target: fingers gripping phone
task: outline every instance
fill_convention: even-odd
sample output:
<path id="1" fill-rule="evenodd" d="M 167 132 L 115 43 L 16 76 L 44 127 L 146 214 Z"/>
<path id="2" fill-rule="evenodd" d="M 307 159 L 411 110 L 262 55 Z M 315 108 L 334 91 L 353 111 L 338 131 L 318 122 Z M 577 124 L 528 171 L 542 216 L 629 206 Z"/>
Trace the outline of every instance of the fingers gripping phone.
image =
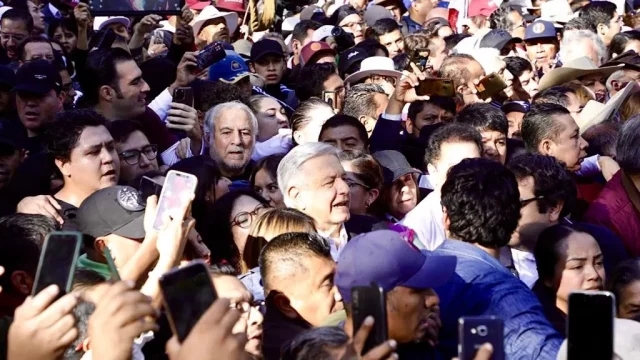
<path id="1" fill-rule="evenodd" d="M 166 215 L 170 214 L 174 211 L 181 208 L 189 201 L 191 196 L 195 191 L 198 180 L 194 175 L 182 172 L 171 170 L 167 174 L 158 203 L 157 210 L 153 225 L 154 230 L 162 230 L 167 224 L 165 223 Z"/>
<path id="2" fill-rule="evenodd" d="M 388 340 L 388 333 L 385 291 L 375 283 L 370 286 L 354 287 L 351 289 L 352 297 L 352 306 L 354 334 L 358 331 L 367 317 L 371 315 L 374 319 L 374 326 L 367 338 L 361 354 L 365 354 L 372 349 Z"/>
<path id="3" fill-rule="evenodd" d="M 82 243 L 82 234 L 78 232 L 52 232 L 46 237 L 41 254 L 32 291 L 32 295 L 36 295 L 45 288 L 51 285 L 57 285 L 59 288 L 58 298 L 70 292 L 72 288 L 76 265 Z"/>
<path id="4" fill-rule="evenodd" d="M 177 268 L 166 273 L 160 278 L 160 287 L 162 292 L 164 304 L 167 310 L 168 319 L 173 332 L 177 337 L 180 342 L 184 341 L 198 321 L 218 297 L 214 287 L 212 283 L 210 275 L 204 263 L 200 261 L 195 261 L 184 267 Z"/>
<path id="5" fill-rule="evenodd" d="M 455 96 L 455 89 L 454 85 L 453 80 L 449 79 L 435 78 L 426 78 L 425 80 L 421 80 L 416 88 L 416 94 L 419 96 L 426 96 L 424 95 L 433 96 L 451 97 Z"/>
<path id="6" fill-rule="evenodd" d="M 330 105 L 334 110 L 337 108 L 337 93 L 334 91 L 323 91 L 322 93 L 322 97 L 323 101 Z"/>
<path id="7" fill-rule="evenodd" d="M 485 343 L 490 343 L 493 348 L 492 360 L 505 360 L 504 347 L 504 327 L 503 320 L 493 316 L 479 316 L 477 317 L 463 317 L 459 319 L 459 354 L 458 358 L 461 360 L 473 360 L 478 349 Z"/>
<path id="8" fill-rule="evenodd" d="M 491 73 L 480 80 L 478 85 L 476 87 L 477 91 L 477 95 L 480 99 L 485 100 L 491 97 L 494 97 L 507 88 L 507 85 L 497 73 Z"/>
<path id="9" fill-rule="evenodd" d="M 568 319 L 567 324 L 568 349 L 567 360 L 592 359 L 612 359 L 614 354 L 614 337 L 615 297 L 611 292 L 599 291 L 589 291 L 587 292 L 574 292 L 569 295 Z"/>

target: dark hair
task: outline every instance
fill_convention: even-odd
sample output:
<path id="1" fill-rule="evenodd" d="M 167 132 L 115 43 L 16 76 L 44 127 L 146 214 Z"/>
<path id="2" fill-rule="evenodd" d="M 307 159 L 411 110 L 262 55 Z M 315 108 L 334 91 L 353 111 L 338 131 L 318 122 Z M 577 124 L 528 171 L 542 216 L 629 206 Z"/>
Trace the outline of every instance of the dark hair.
<path id="1" fill-rule="evenodd" d="M 377 56 L 376 51 L 383 51 L 386 57 L 389 57 L 389 52 L 384 45 L 380 44 L 376 39 L 366 39 L 356 45 L 356 47 L 365 51 L 368 57 Z"/>
<path id="2" fill-rule="evenodd" d="M 369 145 L 369 140 L 366 128 L 359 120 L 354 117 L 347 115 L 341 114 L 337 114 L 328 119 L 322 126 L 319 135 L 319 139 L 323 139 L 322 138 L 323 133 L 329 129 L 332 129 L 343 126 L 350 126 L 356 129 L 359 135 L 360 139 L 364 144 L 366 149 Z"/>
<path id="3" fill-rule="evenodd" d="M 518 24 L 513 23 L 509 17 L 512 12 L 517 12 L 517 10 L 510 5 L 509 0 L 501 3 L 499 7 L 493 12 L 491 14 L 488 19 L 491 29 L 499 29 L 504 30 L 510 33 L 514 30 L 514 26 Z"/>
<path id="4" fill-rule="evenodd" d="M 304 331 L 297 336 L 283 348 L 282 353 L 281 360 L 301 360 L 324 359 L 330 359 L 332 355 L 329 350 L 343 347 L 348 343 L 349 338 L 343 329 L 339 327 L 334 327 L 324 326 Z"/>
<path id="5" fill-rule="evenodd" d="M 525 71 L 533 71 L 533 68 L 531 62 L 521 57 L 515 56 L 510 56 L 503 59 L 505 61 L 507 70 L 516 78 L 520 77 Z"/>
<path id="6" fill-rule="evenodd" d="M 376 118 L 376 116 L 378 105 L 375 99 L 375 94 L 381 94 L 386 97 L 384 90 L 380 85 L 360 83 L 352 86 L 347 90 L 345 97 L 343 109 L 342 113 L 357 118 L 364 115 L 368 116 L 372 118 Z"/>
<path id="7" fill-rule="evenodd" d="M 453 238 L 488 248 L 497 249 L 507 245 L 518 224 L 520 217 L 520 203 L 518 186 L 515 176 L 505 167 L 499 163 L 488 159 L 481 158 L 463 159 L 449 170 L 446 180 L 441 189 L 441 203 L 446 210 L 450 223 L 448 229 Z"/>
<path id="8" fill-rule="evenodd" d="M 87 58 L 86 65 L 83 76 L 79 78 L 80 84 L 83 91 L 83 101 L 89 105 L 96 105 L 99 101 L 99 91 L 101 87 L 106 85 L 112 87 L 118 92 L 120 92 L 118 82 L 119 76 L 116 68 L 119 63 L 130 61 L 134 61 L 133 57 L 126 50 L 119 48 L 111 48 L 107 49 L 98 49 L 90 52 Z"/>
<path id="9" fill-rule="evenodd" d="M 445 44 L 445 48 L 447 51 L 453 49 L 459 42 L 468 37 L 472 36 L 468 34 L 456 33 L 448 36 L 444 38 Z"/>
<path id="10" fill-rule="evenodd" d="M 75 320 L 75 325 L 78 335 L 70 345 L 66 348 L 64 353 L 61 358 L 65 360 L 81 360 L 85 353 L 83 350 L 82 343 L 89 338 L 88 322 L 91 316 L 95 311 L 96 307 L 94 303 L 81 299 L 74 307 L 72 310 L 72 314 Z"/>
<path id="11" fill-rule="evenodd" d="M 577 225 L 560 224 L 556 224 L 542 231 L 538 237 L 538 240 L 535 246 L 534 253 L 539 279 L 541 281 L 549 281 L 554 279 L 557 263 L 564 256 L 560 252 L 565 250 L 565 243 L 567 238 L 574 233 L 589 233 Z"/>
<path id="12" fill-rule="evenodd" d="M 126 44 L 126 40 L 124 36 L 116 33 L 109 27 L 104 27 L 104 28 L 94 33 L 89 40 L 88 47 L 90 50 L 99 47 L 100 43 L 109 37 L 113 36 L 114 38 L 112 44 Z M 108 50 L 111 48 L 104 48 L 101 50 Z"/>
<path id="13" fill-rule="evenodd" d="M 587 149 L 587 156 L 600 155 L 616 158 L 616 145 L 621 127 L 617 122 L 606 122 L 589 127 L 582 135 L 583 138 L 589 145 Z"/>
<path id="14" fill-rule="evenodd" d="M 468 68 L 469 62 L 476 61 L 471 55 L 465 54 L 452 54 L 445 58 L 438 71 L 438 77 L 443 78 L 447 78 L 452 80 L 456 88 L 460 86 L 466 86 L 471 80 L 471 73 Z"/>
<path id="15" fill-rule="evenodd" d="M 481 131 L 494 131 L 499 132 L 505 135 L 508 133 L 508 121 L 504 113 L 499 109 L 490 104 L 484 103 L 476 103 L 465 106 L 456 116 L 454 121 L 470 125 Z"/>
<path id="16" fill-rule="evenodd" d="M 640 259 L 628 259 L 618 264 L 614 269 L 611 275 L 607 275 L 606 289 L 614 294 L 616 299 L 618 307 L 622 298 L 622 294 L 627 286 L 637 281 L 640 281 Z"/>
<path id="17" fill-rule="evenodd" d="M 16 50 L 18 58 L 19 59 L 23 62 L 27 60 L 24 58 L 25 54 L 25 46 L 31 43 L 45 43 L 50 45 L 53 53 L 54 51 L 50 41 L 46 38 L 42 36 L 32 36 L 23 40 L 18 46 Z"/>
<path id="18" fill-rule="evenodd" d="M 565 32 L 571 30 L 586 30 L 591 31 L 595 33 L 597 32 L 595 25 L 594 25 L 588 20 L 582 17 L 575 17 L 567 22 L 563 28 L 563 32 Z"/>
<path id="19" fill-rule="evenodd" d="M 139 124 L 131 120 L 118 120 L 109 122 L 106 126 L 111 135 L 116 143 L 123 143 L 127 141 L 131 135 L 133 133 L 137 131 L 144 133 Z"/>
<path id="20" fill-rule="evenodd" d="M 621 168 L 627 173 L 631 175 L 635 175 L 640 174 L 640 147 L 637 145 L 640 144 L 640 116 L 635 116 L 624 124 L 619 134 L 616 149 L 616 159 Z"/>
<path id="21" fill-rule="evenodd" d="M 365 185 L 371 189 L 376 189 L 380 191 L 382 189 L 384 182 L 384 178 L 382 168 L 373 156 L 361 151 L 355 150 L 346 150 L 340 152 L 338 155 L 341 162 L 348 161 L 352 162 L 352 166 L 356 168 L 358 172 L 352 174 Z"/>
<path id="22" fill-rule="evenodd" d="M 440 158 L 442 145 L 448 142 L 467 142 L 476 144 L 480 153 L 482 153 L 482 137 L 479 131 L 475 128 L 469 125 L 460 123 L 450 123 L 436 129 L 429 138 L 425 151 L 425 166 L 428 164 L 432 164 Z"/>
<path id="23" fill-rule="evenodd" d="M 195 192 L 195 196 L 191 208 L 193 217 L 196 221 L 195 228 L 203 239 L 210 239 L 215 233 L 209 232 L 213 229 L 208 226 L 213 209 L 212 204 L 213 199 L 208 200 L 207 195 L 212 191 L 215 199 L 215 187 L 219 180 L 223 177 L 220 169 L 217 163 L 208 156 L 197 156 L 184 159 L 171 166 L 169 170 L 179 171 L 194 175 L 199 180 Z"/>
<path id="24" fill-rule="evenodd" d="M 349 5 L 343 5 L 335 9 L 333 13 L 329 19 L 329 23 L 335 26 L 339 26 L 340 22 L 341 22 L 347 17 L 351 15 L 356 14 L 361 15 L 353 6 Z"/>
<path id="25" fill-rule="evenodd" d="M 529 112 L 525 114 L 522 123 L 521 130 L 523 141 L 527 150 L 533 152 L 537 152 L 539 144 L 546 139 L 554 140 L 563 129 L 562 125 L 556 120 L 556 116 L 563 115 L 570 115 L 570 112 L 563 106 L 552 103 L 540 103 L 532 106 Z"/>
<path id="26" fill-rule="evenodd" d="M 4 20 L 18 21 L 22 21 L 25 23 L 28 33 L 32 33 L 34 29 L 34 23 L 33 18 L 29 12 L 25 9 L 13 8 L 3 12 L 0 22 Z"/>
<path id="27" fill-rule="evenodd" d="M 70 161 L 71 152 L 76 147 L 81 136 L 86 127 L 90 127 L 107 126 L 107 120 L 100 114 L 92 110 L 86 109 L 75 109 L 61 112 L 57 114 L 54 121 L 47 124 L 43 130 L 45 146 L 47 150 L 55 160 L 60 160 L 65 163 Z"/>
<path id="28" fill-rule="evenodd" d="M 410 61 L 410 56 L 404 52 L 393 57 L 394 69 L 401 72 L 408 66 Z"/>
<path id="29" fill-rule="evenodd" d="M 214 276 L 214 277 L 219 276 L 224 276 L 224 275 L 236 277 L 236 276 L 240 275 L 236 269 L 230 264 L 226 262 L 222 262 L 218 263 L 210 264 L 209 269 L 210 274 Z"/>
<path id="30" fill-rule="evenodd" d="M 613 37 L 609 46 L 609 58 L 613 58 L 613 54 L 620 55 L 623 53 L 625 48 L 630 41 L 640 41 L 640 30 L 631 30 L 629 31 L 621 32 L 617 34 Z"/>
<path id="31" fill-rule="evenodd" d="M 292 34 L 292 40 L 297 40 L 302 44 L 307 37 L 307 35 L 309 30 L 316 30 L 320 28 L 322 24 L 316 21 L 312 20 L 302 20 L 296 24 L 293 29 Z"/>
<path id="32" fill-rule="evenodd" d="M 610 26 L 610 22 L 613 18 L 617 10 L 617 6 L 613 3 L 603 1 L 601 2 L 591 2 L 584 6 L 579 13 L 579 17 L 585 19 L 593 27 L 597 30 L 598 25 L 602 24 L 608 27 Z"/>
<path id="33" fill-rule="evenodd" d="M 284 267 L 291 268 L 291 271 L 298 271 L 305 270 L 304 260 L 310 256 L 319 257 L 329 260 L 333 260 L 331 256 L 330 248 L 326 240 L 321 236 L 314 233 L 294 232 L 292 233 L 286 233 L 275 237 L 265 245 L 260 255 L 259 262 L 260 271 L 266 296 L 272 289 L 271 278 L 271 274 L 279 265 Z"/>
<path id="34" fill-rule="evenodd" d="M 569 104 L 568 93 L 577 94 L 574 90 L 566 86 L 554 86 L 547 89 L 541 91 L 534 96 L 532 100 L 532 104 L 550 103 L 560 105 L 566 108 Z"/>
<path id="35" fill-rule="evenodd" d="M 58 223 L 52 219 L 42 215 L 20 214 L 19 213 L 0 218 L 0 263 L 5 269 L 5 274 L 0 277 L 0 283 L 4 291 L 9 292 L 13 290 L 11 279 L 11 275 L 14 271 L 21 270 L 25 271 L 35 277 L 39 259 L 46 235 L 58 229 Z"/>
<path id="36" fill-rule="evenodd" d="M 295 88 L 296 95 L 300 101 L 305 101 L 313 97 L 321 97 L 324 89 L 324 82 L 328 80 L 333 75 L 337 75 L 337 70 L 335 64 L 331 63 L 316 63 L 303 67 L 298 77 L 298 81 Z"/>
<path id="37" fill-rule="evenodd" d="M 213 204 L 211 211 L 206 224 L 207 228 L 206 234 L 210 235 L 203 239 L 204 242 L 211 251 L 211 263 L 216 263 L 225 261 L 232 265 L 240 273 L 240 254 L 233 237 L 230 218 L 234 204 L 240 197 L 245 196 L 251 197 L 265 206 L 269 206 L 269 203 L 253 191 L 241 189 L 232 191 L 224 195 Z"/>
<path id="38" fill-rule="evenodd" d="M 379 41 L 380 37 L 386 34 L 392 33 L 397 30 L 401 32 L 401 27 L 395 19 L 389 18 L 384 18 L 376 21 L 371 27 L 367 28 L 366 33 L 366 38 L 371 39 L 375 39 L 373 40 Z"/>
<path id="39" fill-rule="evenodd" d="M 546 213 L 549 209 L 558 206 L 561 202 L 563 205 L 560 214 L 561 219 L 567 216 L 573 211 L 575 206 L 577 197 L 577 188 L 571 176 L 562 163 L 550 156 L 528 153 L 524 153 L 511 158 L 507 166 L 514 174 L 517 180 L 522 180 L 528 177 L 532 177 L 534 182 L 534 196 L 537 197 L 536 203 L 539 213 Z"/>
<path id="40" fill-rule="evenodd" d="M 415 124 L 415 121 L 418 114 L 424 110 L 425 105 L 429 104 L 430 105 L 435 106 L 452 114 L 456 116 L 456 104 L 454 99 L 450 97 L 445 97 L 435 95 L 437 96 L 430 96 L 429 100 L 424 100 L 412 102 L 409 107 L 407 114 L 407 117 L 411 122 Z"/>
<path id="41" fill-rule="evenodd" d="M 289 120 L 291 129 L 293 133 L 301 129 L 307 125 L 311 120 L 312 113 L 316 108 L 321 107 L 331 107 L 327 103 L 316 97 L 312 97 L 305 101 L 301 102 L 290 118 Z M 294 144 L 298 145 L 297 144 L 294 139 Z"/>
<path id="42" fill-rule="evenodd" d="M 70 32 L 77 36 L 78 36 L 78 29 L 76 20 L 72 18 L 63 18 L 61 19 L 55 19 L 50 23 L 48 28 L 47 35 L 49 39 L 53 39 L 56 31 L 58 28 L 62 28 L 62 29 Z"/>
<path id="43" fill-rule="evenodd" d="M 219 81 L 201 80 L 196 80 L 191 85 L 194 95 L 194 108 L 200 112 L 205 113 L 217 105 L 228 102 L 239 101 L 249 106 L 249 98 L 241 91 L 237 85 L 224 83 Z"/>
<path id="44" fill-rule="evenodd" d="M 265 157 L 258 161 L 252 170 L 250 177 L 250 182 L 251 188 L 255 188 L 255 178 L 257 174 L 260 170 L 266 170 L 269 175 L 273 180 L 277 182 L 277 169 L 279 164 L 285 155 L 286 154 L 274 154 Z"/>

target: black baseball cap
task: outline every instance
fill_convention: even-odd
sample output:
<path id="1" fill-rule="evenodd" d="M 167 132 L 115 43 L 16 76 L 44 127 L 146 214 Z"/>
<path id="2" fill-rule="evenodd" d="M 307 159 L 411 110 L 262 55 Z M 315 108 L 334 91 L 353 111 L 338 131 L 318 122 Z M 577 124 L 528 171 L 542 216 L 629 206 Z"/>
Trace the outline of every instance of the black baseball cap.
<path id="1" fill-rule="evenodd" d="M 143 239 L 145 236 L 144 224 L 145 204 L 137 190 L 128 186 L 112 186 L 96 191 L 84 200 L 78 209 L 74 221 L 77 226 L 79 231 L 86 235 L 96 238 L 108 235 L 113 234 L 130 239 Z"/>
<path id="2" fill-rule="evenodd" d="M 479 46 L 481 48 L 493 48 L 501 50 L 509 43 L 521 43 L 523 40 L 520 38 L 514 37 L 506 31 L 502 29 L 491 29 L 481 40 Z"/>
<path id="3" fill-rule="evenodd" d="M 367 52 L 363 49 L 354 47 L 344 51 L 339 54 L 338 68 L 341 75 L 343 75 L 343 78 L 359 70 L 359 66 L 356 70 L 355 65 L 360 63 L 360 62 L 368 57 Z"/>
<path id="4" fill-rule="evenodd" d="M 45 95 L 52 90 L 59 92 L 61 88 L 62 81 L 58 69 L 51 62 L 44 60 L 35 60 L 26 63 L 19 68 L 16 74 L 15 86 L 13 88 L 13 92 L 21 92 L 39 95 Z"/>
<path id="5" fill-rule="evenodd" d="M 422 174 L 419 170 L 412 168 L 403 154 L 394 150 L 382 150 L 384 151 L 379 151 L 373 154 L 374 157 L 382 167 L 385 184 L 390 184 L 406 174 Z"/>
<path id="6" fill-rule="evenodd" d="M 251 60 L 255 62 L 264 56 L 269 55 L 275 55 L 285 57 L 282 47 L 280 43 L 274 40 L 268 39 L 261 39 L 253 44 L 250 54 Z"/>

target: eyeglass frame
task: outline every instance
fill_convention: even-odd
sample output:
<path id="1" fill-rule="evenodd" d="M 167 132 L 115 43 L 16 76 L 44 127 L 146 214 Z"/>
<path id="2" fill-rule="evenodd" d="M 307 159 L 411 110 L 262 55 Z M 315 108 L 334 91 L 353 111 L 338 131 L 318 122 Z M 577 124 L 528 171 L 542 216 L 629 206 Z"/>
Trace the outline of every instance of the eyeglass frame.
<path id="1" fill-rule="evenodd" d="M 534 197 L 526 199 L 520 200 L 520 207 L 521 209 L 533 202 L 535 201 L 544 199 L 544 196 L 534 196 Z"/>
<path id="2" fill-rule="evenodd" d="M 258 214 L 260 210 L 266 209 L 270 206 L 261 203 L 261 204 L 257 205 L 255 209 L 253 211 L 249 212 L 243 211 L 244 212 L 239 212 L 230 223 L 230 227 L 237 226 L 243 229 L 249 229 L 253 223 L 254 219 Z M 245 227 L 241 226 L 239 220 L 238 222 L 238 217 L 242 216 L 240 215 L 248 215 L 250 220 L 249 225 Z"/>
<path id="3" fill-rule="evenodd" d="M 140 162 L 140 158 L 143 154 L 147 160 L 151 161 L 156 159 L 158 155 L 158 146 L 155 144 L 148 144 L 150 145 L 146 145 L 141 149 L 132 149 L 128 150 L 118 153 L 119 157 L 120 157 L 129 165 L 135 165 L 139 163 Z M 129 153 L 130 152 L 138 152 L 135 163 L 131 163 L 125 158 L 125 153 Z M 152 158 L 146 155 L 144 150 L 147 148 L 151 148 L 155 154 Z"/>

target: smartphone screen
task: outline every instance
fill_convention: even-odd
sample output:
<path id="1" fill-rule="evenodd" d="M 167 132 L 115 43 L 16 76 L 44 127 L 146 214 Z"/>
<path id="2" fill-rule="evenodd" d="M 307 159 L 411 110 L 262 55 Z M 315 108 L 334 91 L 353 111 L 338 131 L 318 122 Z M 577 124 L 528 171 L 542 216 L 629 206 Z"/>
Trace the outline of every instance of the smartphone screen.
<path id="1" fill-rule="evenodd" d="M 162 191 L 163 185 L 158 183 L 152 179 L 146 176 L 143 176 L 140 181 L 139 191 L 144 202 L 150 197 L 154 195 L 159 197 Z"/>
<path id="2" fill-rule="evenodd" d="M 415 49 L 411 58 L 411 62 L 412 62 L 417 66 L 420 71 L 424 72 L 428 65 L 428 62 L 430 54 L 430 50 L 426 48 L 417 48 L 419 49 Z"/>
<path id="3" fill-rule="evenodd" d="M 569 295 L 569 306 L 567 326 L 568 348 L 567 360 L 592 359 L 613 359 L 613 353 L 615 306 L 615 297 L 611 292 L 597 291 L 575 292 Z"/>
<path id="4" fill-rule="evenodd" d="M 200 261 L 195 261 L 186 266 L 173 270 L 163 275 L 160 279 L 160 285 L 169 321 L 173 331 L 181 343 L 187 337 L 191 330 L 202 316 L 213 303 L 217 299 L 217 295 L 212 283 L 210 275 L 205 265 Z"/>
<path id="5" fill-rule="evenodd" d="M 82 234 L 78 232 L 52 232 L 46 237 L 41 254 L 35 279 L 32 291 L 32 295 L 36 295 L 45 288 L 51 285 L 57 285 L 60 290 L 58 297 L 60 297 L 71 291 L 77 261 L 82 243 Z"/>
<path id="6" fill-rule="evenodd" d="M 353 287 L 351 291 L 352 295 L 352 309 L 353 315 L 354 335 L 360 328 L 367 316 L 372 316 L 374 319 L 374 327 L 370 333 L 365 343 L 362 353 L 365 354 L 375 347 L 385 342 L 388 338 L 388 332 L 385 294 L 383 289 L 376 284 L 366 287 Z"/>
<path id="7" fill-rule="evenodd" d="M 108 268 L 109 266 L 110 274 L 111 276 L 109 280 L 114 281 L 120 281 L 121 279 L 118 271 L 112 256 L 111 255 L 110 251 L 106 246 L 104 249 L 104 255 L 107 262 Z"/>
<path id="8" fill-rule="evenodd" d="M 173 99 L 174 102 L 186 105 L 192 107 L 194 106 L 194 97 L 192 88 L 188 87 L 180 87 L 175 89 Z"/>
<path id="9" fill-rule="evenodd" d="M 426 96 L 424 95 L 433 96 L 451 97 L 455 96 L 455 88 L 452 79 L 430 78 L 426 78 L 425 80 L 421 80 L 416 88 L 416 94 L 419 96 Z"/>
<path id="10" fill-rule="evenodd" d="M 168 172 L 158 203 L 157 212 L 154 222 L 153 228 L 157 230 L 163 229 L 166 225 L 164 222 L 165 215 L 182 207 L 186 202 L 190 201 L 191 194 L 194 194 L 197 184 L 197 179 L 194 175 L 182 172 L 174 171 L 173 170 Z"/>
<path id="11" fill-rule="evenodd" d="M 476 317 L 463 317 L 459 319 L 459 360 L 471 360 L 475 359 L 477 350 L 485 343 L 491 343 L 494 349 L 491 360 L 501 360 L 505 359 L 504 350 L 504 325 L 503 320 L 494 316 L 480 316 Z"/>
<path id="12" fill-rule="evenodd" d="M 333 109 L 336 109 L 337 103 L 337 96 L 336 92 L 332 91 L 323 91 L 322 93 L 323 101 L 330 105 Z"/>

